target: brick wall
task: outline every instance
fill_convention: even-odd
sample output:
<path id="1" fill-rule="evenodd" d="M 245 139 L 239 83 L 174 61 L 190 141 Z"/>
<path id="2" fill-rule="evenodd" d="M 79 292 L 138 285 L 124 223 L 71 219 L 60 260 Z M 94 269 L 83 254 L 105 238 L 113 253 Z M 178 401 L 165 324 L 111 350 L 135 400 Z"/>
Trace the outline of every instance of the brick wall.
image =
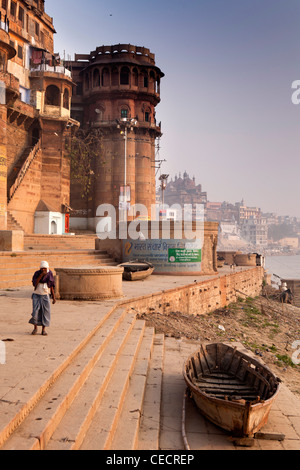
<path id="1" fill-rule="evenodd" d="M 23 125 L 18 125 L 16 118 L 16 122 L 7 125 L 7 155 L 8 175 L 13 169 L 14 165 L 22 155 L 25 150 L 30 144 L 29 139 L 28 132 Z"/>
<path id="2" fill-rule="evenodd" d="M 34 229 L 34 214 L 37 206 L 41 198 L 41 186 L 42 164 L 41 158 L 42 158 L 41 152 L 38 153 L 27 172 L 21 184 L 14 195 L 14 196 L 8 205 L 8 209 L 22 227 L 26 233 L 33 233 Z M 25 200 L 27 204 L 23 204 Z"/>

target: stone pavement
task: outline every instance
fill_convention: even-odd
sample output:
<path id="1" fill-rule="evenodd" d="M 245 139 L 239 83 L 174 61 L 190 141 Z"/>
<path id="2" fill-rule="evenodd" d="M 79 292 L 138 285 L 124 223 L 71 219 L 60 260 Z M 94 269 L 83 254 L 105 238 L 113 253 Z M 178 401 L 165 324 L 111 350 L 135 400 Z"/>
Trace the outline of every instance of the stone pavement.
<path id="1" fill-rule="evenodd" d="M 160 442 L 161 449 L 173 450 L 184 449 L 181 430 L 183 404 L 186 387 L 182 373 L 182 366 L 187 357 L 198 348 L 198 343 L 184 339 L 176 340 L 172 338 L 165 338 L 164 371 L 163 375 Z M 268 422 L 261 430 L 266 433 L 284 434 L 286 438 L 282 441 L 255 439 L 253 447 L 246 447 L 250 450 L 300 450 L 300 400 L 282 384 L 278 397 L 271 410 Z M 187 442 L 191 451 L 196 450 L 238 450 L 246 448 L 234 445 L 231 436 L 211 423 L 200 414 L 192 401 L 188 398 L 185 405 L 186 414 L 185 425 Z"/>
<path id="2" fill-rule="evenodd" d="M 28 324 L 31 313 L 31 287 L 0 291 L 0 340 L 5 341 L 6 353 L 6 364 L 0 364 L 0 430 L 16 409 L 26 402 L 28 397 L 37 386 L 48 378 L 58 367 L 96 327 L 100 321 L 117 302 L 181 286 L 208 279 L 215 276 L 186 276 L 182 277 L 168 276 L 152 276 L 145 281 L 137 283 L 123 282 L 124 299 L 88 302 L 58 301 L 52 308 L 52 322 L 47 337 L 31 335 L 32 326 Z M 183 398 L 185 387 L 182 375 L 182 365 L 188 354 L 196 349 L 196 343 L 185 340 L 176 340 L 166 337 L 162 393 L 160 449 L 184 450 L 181 429 L 181 419 Z M 273 441 L 257 441 L 255 448 L 288 450 L 293 449 L 300 449 L 300 401 L 284 385 L 272 410 L 270 418 L 265 430 L 285 434 L 286 438 L 283 442 Z M 191 450 L 204 449 L 236 449 L 228 436 L 207 421 L 193 408 L 193 404 L 188 401 L 186 405 L 187 418 L 186 422 L 187 436 Z M 225 267 L 219 275 L 227 273 Z"/>

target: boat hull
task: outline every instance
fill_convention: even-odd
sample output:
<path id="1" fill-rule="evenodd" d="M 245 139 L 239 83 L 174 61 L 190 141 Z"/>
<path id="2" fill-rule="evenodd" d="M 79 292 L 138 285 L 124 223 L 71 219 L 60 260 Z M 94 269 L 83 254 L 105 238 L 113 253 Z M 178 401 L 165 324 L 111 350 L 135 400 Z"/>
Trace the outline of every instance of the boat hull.
<path id="1" fill-rule="evenodd" d="M 243 405 L 233 403 L 229 405 L 221 400 L 209 398 L 199 394 L 191 392 L 191 395 L 195 402 L 200 412 L 208 419 L 216 425 L 236 436 L 243 437 L 251 437 L 263 427 L 267 423 L 269 415 L 273 403 L 272 399 L 268 404 L 264 403 L 260 403 L 250 406 L 249 411 Z"/>
<path id="2" fill-rule="evenodd" d="M 137 260 L 137 261 L 126 262 L 119 265 L 119 266 L 124 268 L 123 275 L 123 279 L 125 280 L 132 281 L 136 281 L 145 279 L 150 276 L 153 272 L 154 270 L 154 266 L 150 263 L 142 261 Z"/>
<path id="3" fill-rule="evenodd" d="M 134 281 L 146 279 L 148 277 L 153 273 L 154 269 L 155 268 L 150 268 L 144 271 L 138 271 L 134 272 L 130 271 L 129 272 L 125 271 L 123 273 L 123 279 L 125 280 Z"/>
<path id="4" fill-rule="evenodd" d="M 184 378 L 193 399 L 201 413 L 213 423 L 236 436 L 245 437 L 251 437 L 267 423 L 270 411 L 279 391 L 279 381 L 270 370 L 257 361 L 229 346 L 219 343 L 219 347 L 214 344 L 213 348 L 220 348 L 215 356 L 219 355 L 218 364 L 213 365 L 214 361 L 205 347 L 197 351 L 185 362 L 183 372 Z M 210 364 L 210 370 L 204 368 Z M 211 350 L 213 345 L 207 345 Z M 227 367 L 231 360 L 231 367 Z M 200 364 L 202 360 L 202 369 Z"/>

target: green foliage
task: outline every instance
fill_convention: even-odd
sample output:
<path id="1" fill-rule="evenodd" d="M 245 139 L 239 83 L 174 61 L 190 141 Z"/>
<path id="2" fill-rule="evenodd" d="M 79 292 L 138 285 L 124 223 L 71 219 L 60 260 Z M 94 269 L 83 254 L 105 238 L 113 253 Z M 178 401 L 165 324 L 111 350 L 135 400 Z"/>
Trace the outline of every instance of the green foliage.
<path id="1" fill-rule="evenodd" d="M 288 355 L 284 355 L 276 354 L 277 360 L 278 358 L 277 365 L 280 366 L 286 365 L 292 367 L 296 367 L 292 360 Z"/>

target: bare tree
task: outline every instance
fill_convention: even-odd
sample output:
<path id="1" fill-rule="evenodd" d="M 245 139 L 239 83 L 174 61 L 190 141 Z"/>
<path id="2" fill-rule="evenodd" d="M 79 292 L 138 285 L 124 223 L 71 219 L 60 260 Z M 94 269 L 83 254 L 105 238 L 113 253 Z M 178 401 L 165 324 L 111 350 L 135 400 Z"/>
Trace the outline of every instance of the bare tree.
<path id="1" fill-rule="evenodd" d="M 96 162 L 101 159 L 102 151 L 102 144 L 101 131 L 98 129 L 88 129 L 90 130 L 79 129 L 70 139 L 67 146 L 67 150 L 71 158 L 71 180 L 78 182 L 81 190 L 81 197 L 87 201 L 91 194 L 96 176 L 96 169 L 97 167 Z"/>

